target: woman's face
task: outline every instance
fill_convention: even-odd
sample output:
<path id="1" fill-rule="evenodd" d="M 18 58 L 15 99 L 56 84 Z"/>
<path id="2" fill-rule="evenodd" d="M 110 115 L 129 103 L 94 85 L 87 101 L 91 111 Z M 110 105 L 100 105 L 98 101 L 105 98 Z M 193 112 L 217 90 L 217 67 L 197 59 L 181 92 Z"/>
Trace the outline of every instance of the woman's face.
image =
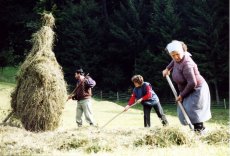
<path id="1" fill-rule="evenodd" d="M 170 53 L 170 55 L 174 61 L 179 62 L 180 62 L 184 55 L 185 54 L 182 54 L 176 51 L 174 51 Z"/>

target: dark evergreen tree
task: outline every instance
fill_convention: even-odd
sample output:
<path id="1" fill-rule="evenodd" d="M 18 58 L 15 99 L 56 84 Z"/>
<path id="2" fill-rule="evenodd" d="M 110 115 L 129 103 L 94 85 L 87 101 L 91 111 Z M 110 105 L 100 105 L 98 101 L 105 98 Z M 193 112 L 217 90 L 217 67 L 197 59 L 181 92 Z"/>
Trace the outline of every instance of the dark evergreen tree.
<path id="1" fill-rule="evenodd" d="M 182 37 L 180 32 L 181 30 L 182 20 L 179 15 L 180 15 L 180 10 L 177 6 L 173 0 L 154 0 L 151 4 L 152 9 L 151 18 L 150 22 L 148 26 L 149 37 L 148 44 L 149 50 L 148 54 L 151 59 L 151 63 L 148 64 L 149 71 L 152 71 L 152 73 L 148 71 L 149 75 L 156 85 L 160 87 L 159 90 L 163 95 L 161 96 L 166 96 L 171 95 L 171 91 L 168 85 L 166 79 L 165 81 L 162 75 L 162 70 L 169 64 L 171 60 L 170 56 L 166 53 L 165 48 L 168 43 L 172 40 L 175 39 L 180 40 Z M 144 68 L 139 69 L 145 71 L 148 69 Z M 142 67 L 144 66 L 139 66 Z"/>
<path id="2" fill-rule="evenodd" d="M 154 0 L 152 3 L 152 9 L 151 20 L 148 28 L 149 32 L 152 36 L 149 44 L 152 45 L 151 49 L 159 51 L 165 50 L 164 49 L 167 43 L 174 39 L 180 40 L 182 37 L 180 32 L 182 23 L 182 20 L 179 15 L 180 15 L 180 11 L 177 7 L 177 6 L 174 2 L 174 0 Z"/>
<path id="3" fill-rule="evenodd" d="M 146 32 L 146 25 L 143 24 L 146 23 L 148 16 L 147 12 L 146 7 L 143 0 L 127 0 L 120 4 L 120 9 L 115 11 L 114 16 L 112 16 L 112 21 L 110 22 L 111 42 L 108 53 L 108 59 L 111 55 L 110 61 L 113 66 L 119 66 L 121 71 L 121 75 L 124 79 L 124 81 L 117 84 L 119 86 L 123 86 L 123 88 L 127 88 L 127 82 L 130 82 L 130 78 L 132 75 L 137 73 L 136 68 L 137 70 L 136 60 L 140 53 L 144 51 L 147 46 L 146 37 L 147 33 Z"/>
<path id="4" fill-rule="evenodd" d="M 36 12 L 33 10 L 36 5 L 36 1 L 24 0 L 9 0 L 5 1 L 0 1 L 0 22 L 1 26 L 0 33 L 0 53 L 4 53 L 8 52 L 13 54 L 15 59 L 13 62 L 18 63 L 23 60 L 25 56 L 27 53 L 28 49 L 30 49 L 31 45 L 29 40 L 31 37 L 32 32 L 38 27 L 36 20 L 33 20 L 38 17 Z"/>
<path id="5" fill-rule="evenodd" d="M 58 59 L 63 66 L 65 71 L 67 80 L 74 80 L 74 73 L 77 67 L 82 67 L 87 73 L 91 73 L 95 78 L 95 74 L 99 74 L 100 65 L 101 61 L 100 57 L 102 52 L 103 52 L 100 40 L 101 40 L 102 36 L 101 37 L 102 30 L 100 26 L 100 7 L 92 0 L 88 0 L 84 1 L 81 1 L 80 4 L 74 4 L 71 2 L 66 5 L 61 12 L 57 12 L 56 16 L 57 22 L 56 27 L 57 37 L 57 41 L 55 49 Z"/>
<path id="6" fill-rule="evenodd" d="M 226 86 L 228 82 L 226 81 L 226 77 L 228 70 L 228 54 L 229 54 L 227 42 L 228 40 L 228 31 L 226 28 L 228 21 L 227 15 L 223 16 L 221 14 L 226 6 L 223 2 L 215 0 L 195 0 L 191 8 L 192 8 L 190 15 L 191 25 L 190 29 L 191 39 L 190 41 L 191 51 L 200 69 L 201 74 L 205 77 L 209 84 L 210 85 L 212 94 L 215 95 L 217 101 L 219 104 L 219 90 L 220 84 Z M 226 87 L 221 87 L 222 89 L 225 88 L 226 91 Z"/>

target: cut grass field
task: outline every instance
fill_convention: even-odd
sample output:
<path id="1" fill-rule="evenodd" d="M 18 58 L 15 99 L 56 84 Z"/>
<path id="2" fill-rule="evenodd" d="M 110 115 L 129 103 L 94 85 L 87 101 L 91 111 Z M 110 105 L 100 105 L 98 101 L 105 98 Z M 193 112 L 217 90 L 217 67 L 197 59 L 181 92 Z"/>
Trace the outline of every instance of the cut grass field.
<path id="1" fill-rule="evenodd" d="M 98 127 L 90 127 L 84 120 L 84 124 L 82 128 L 78 128 L 75 122 L 76 102 L 71 100 L 66 103 L 63 111 L 62 118 L 59 128 L 54 131 L 39 133 L 35 133 L 29 132 L 13 124 L 0 125 L 0 155 L 107 155 L 115 155 L 124 156 L 128 155 L 132 156 L 147 155 L 172 156 L 198 156 L 202 155 L 217 156 L 226 156 L 230 155 L 229 142 L 229 109 L 212 109 L 213 118 L 209 121 L 205 123 L 208 131 L 206 135 L 200 136 L 191 132 L 188 126 L 182 126 L 179 121 L 176 115 L 176 107 L 174 106 L 163 105 L 166 114 L 170 125 L 163 128 L 156 114 L 153 110 L 151 116 L 152 128 L 143 128 L 143 112 L 140 106 L 136 106 L 123 113 L 102 129 L 101 127 L 112 118 L 123 110 L 125 103 L 117 103 L 106 101 L 104 101 L 93 99 L 93 106 L 94 116 Z M 2 121 L 9 111 L 10 107 L 10 93 L 15 85 L 10 83 L 0 82 L 0 120 Z"/>

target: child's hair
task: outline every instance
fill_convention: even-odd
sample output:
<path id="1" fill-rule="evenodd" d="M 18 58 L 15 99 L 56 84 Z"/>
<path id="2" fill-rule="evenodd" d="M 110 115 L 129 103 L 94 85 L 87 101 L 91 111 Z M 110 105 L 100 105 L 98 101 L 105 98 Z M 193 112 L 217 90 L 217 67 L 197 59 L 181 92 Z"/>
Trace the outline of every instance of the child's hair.
<path id="1" fill-rule="evenodd" d="M 143 77 L 140 75 L 134 75 L 131 79 L 132 82 L 135 83 L 133 82 L 140 84 L 141 85 L 144 81 Z"/>

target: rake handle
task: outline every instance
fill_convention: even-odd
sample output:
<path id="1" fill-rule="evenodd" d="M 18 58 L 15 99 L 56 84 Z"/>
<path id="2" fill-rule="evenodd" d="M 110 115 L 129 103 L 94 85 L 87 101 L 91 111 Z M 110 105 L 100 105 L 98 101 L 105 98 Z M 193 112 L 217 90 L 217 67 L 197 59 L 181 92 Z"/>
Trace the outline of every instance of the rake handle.
<path id="1" fill-rule="evenodd" d="M 124 109 L 123 111 L 119 113 L 111 119 L 105 124 L 100 128 L 102 129 L 107 125 L 113 120 L 124 112 Z"/>
<path id="2" fill-rule="evenodd" d="M 112 121 L 117 117 L 126 111 L 124 109 L 123 111 L 119 113 L 111 119 L 105 124 L 100 128 L 102 129 Z M 130 108 L 137 104 L 139 102 L 135 102 L 134 104 L 130 106 Z"/>
<path id="3" fill-rule="evenodd" d="M 184 116 L 186 121 L 188 124 L 191 130 L 192 129 L 193 131 L 193 125 L 192 125 L 190 120 L 185 110 L 180 101 L 177 101 L 178 105 L 180 108 Z M 170 86 L 175 97 L 175 100 L 177 98 L 177 94 L 176 89 L 175 89 L 169 76 L 167 75 L 166 74 L 166 78 Z"/>

